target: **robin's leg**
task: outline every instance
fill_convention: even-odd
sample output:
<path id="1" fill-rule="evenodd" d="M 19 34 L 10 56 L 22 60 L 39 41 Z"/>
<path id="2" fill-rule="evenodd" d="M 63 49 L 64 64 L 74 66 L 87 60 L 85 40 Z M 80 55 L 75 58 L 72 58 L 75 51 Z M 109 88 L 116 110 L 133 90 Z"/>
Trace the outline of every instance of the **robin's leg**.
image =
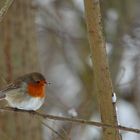
<path id="1" fill-rule="evenodd" d="M 33 110 L 29 110 L 29 112 L 33 115 L 37 114 L 35 113 L 37 112 Z"/>

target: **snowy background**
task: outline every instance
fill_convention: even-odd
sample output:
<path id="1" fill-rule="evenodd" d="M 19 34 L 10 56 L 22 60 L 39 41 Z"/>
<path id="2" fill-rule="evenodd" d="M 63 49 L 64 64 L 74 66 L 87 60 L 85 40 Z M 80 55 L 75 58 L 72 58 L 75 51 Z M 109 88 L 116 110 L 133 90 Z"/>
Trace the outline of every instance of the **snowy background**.
<path id="1" fill-rule="evenodd" d="M 71 116 L 89 120 L 100 121 L 99 109 L 96 94 L 94 91 L 94 82 L 92 79 L 92 65 L 90 57 L 91 56 L 87 39 L 86 28 L 84 16 L 84 11 L 83 0 L 36 0 L 35 3 L 38 7 L 36 18 L 37 31 L 38 37 L 38 47 L 39 51 L 41 68 L 46 77 L 52 84 L 47 89 L 47 98 L 43 109 L 49 114 L 72 117 Z M 135 0 L 133 1 L 130 0 L 126 1 L 116 0 L 112 1 L 110 0 L 101 2 L 104 30 L 106 38 L 106 46 L 110 65 L 110 69 L 113 82 L 114 90 L 117 96 L 117 107 L 118 119 L 120 124 L 129 127 L 140 128 L 140 71 L 140 9 L 139 11 L 140 2 Z M 45 123 L 49 125 L 64 136 L 66 139 L 77 140 L 79 139 L 84 140 L 101 140 L 101 129 L 93 126 L 87 126 L 55 121 L 46 120 Z M 140 140 L 140 135 L 128 132 L 121 131 L 122 137 L 123 140 Z M 45 140 L 60 139 L 57 135 L 53 134 L 47 127 L 43 126 Z"/>

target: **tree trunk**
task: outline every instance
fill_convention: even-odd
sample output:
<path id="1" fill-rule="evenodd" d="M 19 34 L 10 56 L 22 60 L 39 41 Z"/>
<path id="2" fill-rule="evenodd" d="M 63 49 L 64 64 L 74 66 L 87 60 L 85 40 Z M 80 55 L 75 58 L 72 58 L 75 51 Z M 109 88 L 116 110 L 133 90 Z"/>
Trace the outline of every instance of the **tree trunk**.
<path id="1" fill-rule="evenodd" d="M 34 12 L 31 6 L 31 0 L 16 0 L 12 5 L 5 16 L 3 20 L 0 24 L 0 79 L 1 77 L 0 83 L 1 87 L 6 84 L 3 80 L 9 81 L 13 80 L 16 77 L 32 71 L 38 71 L 38 67 L 37 48 L 35 30 L 34 16 Z M 3 140 L 40 140 L 42 139 L 41 132 L 41 124 L 37 118 L 33 118 L 32 116 L 25 114 L 6 112 L 0 112 L 0 139 Z"/>

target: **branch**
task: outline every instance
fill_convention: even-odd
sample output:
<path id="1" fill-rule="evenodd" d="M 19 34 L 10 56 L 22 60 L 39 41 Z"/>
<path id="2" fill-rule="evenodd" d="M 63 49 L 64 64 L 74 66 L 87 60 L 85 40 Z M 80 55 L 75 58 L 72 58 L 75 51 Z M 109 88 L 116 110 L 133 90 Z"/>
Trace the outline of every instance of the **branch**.
<path id="1" fill-rule="evenodd" d="M 13 2 L 15 0 L 6 0 L 5 4 L 4 5 L 0 10 L 0 22 L 1 22 L 4 16 L 7 12 L 9 8 Z"/>
<path id="2" fill-rule="evenodd" d="M 45 122 L 41 121 L 41 123 L 53 132 L 61 138 L 65 140 L 65 137 L 61 134 L 59 133 L 47 124 Z"/>
<path id="3" fill-rule="evenodd" d="M 96 91 L 97 92 L 101 116 L 102 122 L 105 124 L 109 124 L 112 126 L 117 126 L 118 124 L 117 120 L 116 109 L 115 104 L 112 104 L 112 96 L 113 90 L 112 83 L 110 75 L 109 66 L 107 58 L 107 55 L 105 47 L 105 41 L 103 33 L 101 18 L 100 5 L 100 0 L 84 0 L 85 13 L 85 17 L 87 25 L 87 29 L 88 37 L 90 48 L 92 55 L 93 68 L 94 76 L 95 83 L 97 88 Z M 103 140 L 121 140 L 118 129 L 112 129 L 108 127 L 109 128 L 103 129 Z M 118 127 L 113 127 L 116 128 Z"/>
<path id="4" fill-rule="evenodd" d="M 126 131 L 132 132 L 140 134 L 140 129 L 131 128 L 123 126 L 120 125 L 116 126 L 111 125 L 102 123 L 100 122 L 90 121 L 82 119 L 78 119 L 72 118 L 62 117 L 58 116 L 50 115 L 47 114 L 34 111 L 29 111 L 17 109 L 8 107 L 3 107 L 5 108 L 0 108 L 1 111 L 7 111 L 14 112 L 25 113 L 30 114 L 32 115 L 41 117 L 45 119 L 47 118 L 48 119 L 63 121 L 65 121 L 69 122 L 82 124 L 87 125 L 92 125 L 98 127 L 109 128 L 113 128 L 121 130 Z"/>

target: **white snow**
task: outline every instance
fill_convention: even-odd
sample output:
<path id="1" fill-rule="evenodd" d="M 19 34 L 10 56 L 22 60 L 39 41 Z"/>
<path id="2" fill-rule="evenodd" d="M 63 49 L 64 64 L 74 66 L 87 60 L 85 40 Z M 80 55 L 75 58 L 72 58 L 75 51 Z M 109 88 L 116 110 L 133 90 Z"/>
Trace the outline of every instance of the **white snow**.
<path id="1" fill-rule="evenodd" d="M 73 108 L 72 108 L 68 110 L 68 114 L 72 117 L 77 117 L 78 115 L 77 111 Z"/>
<path id="2" fill-rule="evenodd" d="M 112 102 L 115 103 L 116 103 L 117 99 L 116 94 L 114 91 L 112 98 Z"/>

